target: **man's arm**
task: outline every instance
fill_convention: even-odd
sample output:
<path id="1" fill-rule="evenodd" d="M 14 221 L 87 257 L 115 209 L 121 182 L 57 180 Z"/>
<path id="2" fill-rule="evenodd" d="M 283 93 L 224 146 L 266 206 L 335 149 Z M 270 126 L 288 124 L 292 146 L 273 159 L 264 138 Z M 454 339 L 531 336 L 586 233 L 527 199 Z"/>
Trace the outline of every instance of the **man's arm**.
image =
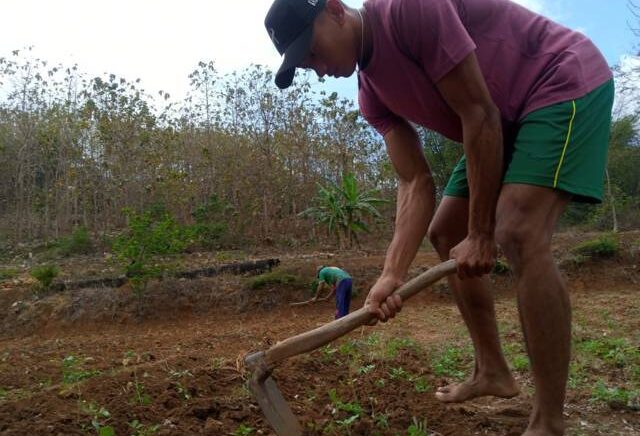
<path id="1" fill-rule="evenodd" d="M 495 212 L 501 184 L 503 168 L 503 143 L 500 113 L 493 102 L 478 64 L 475 54 L 471 53 L 465 59 L 442 78 L 436 85 L 444 99 L 460 118 L 463 131 L 463 145 L 467 163 L 467 175 L 470 193 L 468 232 L 467 238 L 451 250 L 451 257 L 458 261 L 458 273 L 461 278 L 473 277 L 490 272 L 495 260 L 496 248 L 494 240 Z"/>
<path id="2" fill-rule="evenodd" d="M 316 291 L 314 296 L 312 299 L 312 301 L 317 301 L 321 290 L 326 286 L 326 281 L 325 283 L 322 279 L 321 281 L 319 281 L 316 287 Z"/>
<path id="3" fill-rule="evenodd" d="M 395 231 L 392 241 L 387 251 L 382 274 L 369 293 L 366 304 L 371 312 L 377 314 L 379 319 L 384 321 L 388 318 L 395 316 L 395 312 L 401 308 L 400 296 L 388 297 L 402 283 L 426 233 L 433 214 L 435 203 L 435 191 L 431 174 L 415 129 L 407 121 L 401 121 L 384 136 L 388 154 L 399 178 Z"/>
<path id="4" fill-rule="evenodd" d="M 332 297 L 334 294 L 336 290 L 335 284 L 334 286 L 331 286 L 330 289 L 329 293 L 324 297 L 319 299 L 322 301 L 325 301 Z"/>

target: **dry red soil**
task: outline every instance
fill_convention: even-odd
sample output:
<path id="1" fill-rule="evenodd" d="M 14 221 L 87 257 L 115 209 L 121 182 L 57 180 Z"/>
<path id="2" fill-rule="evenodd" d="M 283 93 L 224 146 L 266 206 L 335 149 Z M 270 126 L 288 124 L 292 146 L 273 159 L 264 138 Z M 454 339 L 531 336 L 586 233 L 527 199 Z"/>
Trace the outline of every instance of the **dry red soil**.
<path id="1" fill-rule="evenodd" d="M 242 366 L 242 357 L 248 352 L 267 348 L 270 344 L 332 320 L 332 302 L 293 308 L 287 303 L 305 298 L 309 291 L 299 286 L 273 286 L 255 291 L 246 286 L 246 278 L 224 277 L 191 281 L 169 281 L 152 285 L 141 301 L 132 297 L 129 289 L 82 290 L 34 299 L 24 282 L 4 284 L 0 290 L 0 361 L 0 433 L 10 435 L 41 434 L 64 435 L 97 433 L 90 421 L 114 428 L 117 435 L 140 434 L 153 427 L 156 434 L 273 434 L 245 386 L 247 374 Z M 520 435 L 527 425 L 532 389 L 528 371 L 516 373 L 524 393 L 510 400 L 486 398 L 456 405 L 445 405 L 434 399 L 433 389 L 452 380 L 436 374 L 429 363 L 431 350 L 465 340 L 464 326 L 445 285 L 437 285 L 407 303 L 399 317 L 387 324 L 358 329 L 331 347 L 285 361 L 273 372 L 279 387 L 309 434 L 406 434 L 411 424 L 424 426 L 430 434 L 455 435 Z M 630 257 L 564 268 L 574 308 L 574 335 L 620 327 L 618 334 L 637 345 L 640 340 L 640 269 Z M 565 415 L 572 435 L 609 434 L 640 434 L 640 413 L 626 408 L 616 410 L 595 403 L 581 390 L 569 389 Z M 352 273 L 360 290 L 351 307 L 360 307 L 384 260 L 381 253 L 354 252 L 328 259 L 325 255 L 281 256 L 281 268 L 304 277 L 312 277 L 317 263 L 336 263 Z M 500 329 L 505 343 L 520 341 L 511 276 L 493 276 Z M 360 415 L 349 426 L 343 421 L 353 415 L 337 406 L 328 393 L 333 389 L 341 402 L 360 405 Z M 394 356 L 380 352 L 394 338 L 410 339 L 412 346 L 400 347 Z M 421 252 L 411 273 L 438 262 L 433 253 Z M 556 243 L 557 258 L 561 258 L 575 238 L 559 236 Z M 428 387 L 421 393 L 414 386 L 417 377 Z M 389 376 L 400 369 L 414 378 Z M 136 432 L 131 425 L 135 419 L 145 427 Z M 638 241 L 638 234 L 630 236 L 631 242 Z M 107 410 L 109 416 L 94 411 Z M 603 322 L 603 309 L 609 320 Z"/>

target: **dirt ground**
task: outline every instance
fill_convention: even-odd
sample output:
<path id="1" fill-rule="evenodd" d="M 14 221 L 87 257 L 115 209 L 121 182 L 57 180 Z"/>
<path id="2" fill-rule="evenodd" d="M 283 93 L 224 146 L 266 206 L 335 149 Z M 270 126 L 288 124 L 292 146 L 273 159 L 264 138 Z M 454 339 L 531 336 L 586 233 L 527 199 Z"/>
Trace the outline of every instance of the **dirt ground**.
<path id="1" fill-rule="evenodd" d="M 196 280 L 167 280 L 154 284 L 140 300 L 126 286 L 120 289 L 89 289 L 34 297 L 25 278 L 0 283 L 0 433 L 10 435 L 39 434 L 65 435 L 98 434 L 171 435 L 198 434 L 225 435 L 273 434 L 247 389 L 242 356 L 333 319 L 333 302 L 293 308 L 288 303 L 305 299 L 310 291 L 302 284 L 275 285 L 256 290 L 247 287 L 247 277 L 228 276 Z M 334 344 L 283 363 L 273 372 L 278 385 L 308 434 L 519 435 L 526 427 L 533 389 L 522 344 L 510 273 L 490 277 L 496 289 L 496 306 L 504 349 L 523 392 L 510 400 L 485 398 L 462 404 L 444 405 L 433 397 L 434 388 L 464 377 L 472 366 L 472 351 L 461 319 L 446 285 L 438 284 L 407 303 L 401 315 L 390 323 L 359 329 Z M 565 413 L 569 435 L 640 434 L 640 416 L 636 397 L 640 384 L 640 269 L 636 249 L 640 241 L 640 233 L 624 235 L 623 254 L 614 259 L 572 263 L 568 250 L 589 235 L 561 234 L 555 239 L 555 251 L 569 286 L 573 307 L 575 354 Z M 313 253 L 279 256 L 282 270 L 311 279 L 317 264 L 337 264 L 353 274 L 358 292 L 351 308 L 361 307 L 367 290 L 381 269 L 384 253 L 359 251 L 340 255 Z M 420 253 L 411 274 L 437 263 L 436 256 L 427 250 Z M 82 269 L 101 260 L 77 259 L 64 267 Z M 617 343 L 614 356 L 595 345 Z M 627 391 L 626 403 L 612 394 Z"/>

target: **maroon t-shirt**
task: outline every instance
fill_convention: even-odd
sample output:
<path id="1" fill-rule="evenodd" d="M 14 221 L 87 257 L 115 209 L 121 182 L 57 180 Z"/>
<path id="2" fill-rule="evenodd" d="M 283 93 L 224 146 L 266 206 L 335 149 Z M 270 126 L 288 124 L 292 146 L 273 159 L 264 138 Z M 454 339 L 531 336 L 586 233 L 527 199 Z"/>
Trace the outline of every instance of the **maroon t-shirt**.
<path id="1" fill-rule="evenodd" d="M 359 103 L 362 114 L 377 131 L 384 135 L 402 118 L 436 131 L 453 140 L 462 142 L 462 130 L 459 118 L 441 97 L 435 84 L 474 50 L 492 98 L 502 114 L 503 128 L 508 129 L 532 111 L 556 103 L 581 97 L 612 77 L 611 71 L 601 53 L 587 37 L 560 25 L 509 0 L 368 0 L 364 5 L 372 27 L 373 53 L 368 65 L 359 72 Z"/>

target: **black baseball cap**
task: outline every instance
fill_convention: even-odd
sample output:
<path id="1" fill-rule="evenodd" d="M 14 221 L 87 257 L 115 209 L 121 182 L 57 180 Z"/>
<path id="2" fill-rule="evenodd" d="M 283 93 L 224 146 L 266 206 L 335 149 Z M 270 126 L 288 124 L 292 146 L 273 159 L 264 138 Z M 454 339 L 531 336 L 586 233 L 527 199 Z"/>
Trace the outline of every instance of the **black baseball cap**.
<path id="1" fill-rule="evenodd" d="M 300 64 L 307 54 L 310 47 L 313 34 L 313 22 L 316 17 L 324 8 L 325 0 L 275 0 L 265 18 L 265 26 L 271 39 L 279 53 L 285 57 L 276 75 L 275 82 L 280 89 L 285 89 L 291 85 L 295 72 L 295 68 Z"/>

